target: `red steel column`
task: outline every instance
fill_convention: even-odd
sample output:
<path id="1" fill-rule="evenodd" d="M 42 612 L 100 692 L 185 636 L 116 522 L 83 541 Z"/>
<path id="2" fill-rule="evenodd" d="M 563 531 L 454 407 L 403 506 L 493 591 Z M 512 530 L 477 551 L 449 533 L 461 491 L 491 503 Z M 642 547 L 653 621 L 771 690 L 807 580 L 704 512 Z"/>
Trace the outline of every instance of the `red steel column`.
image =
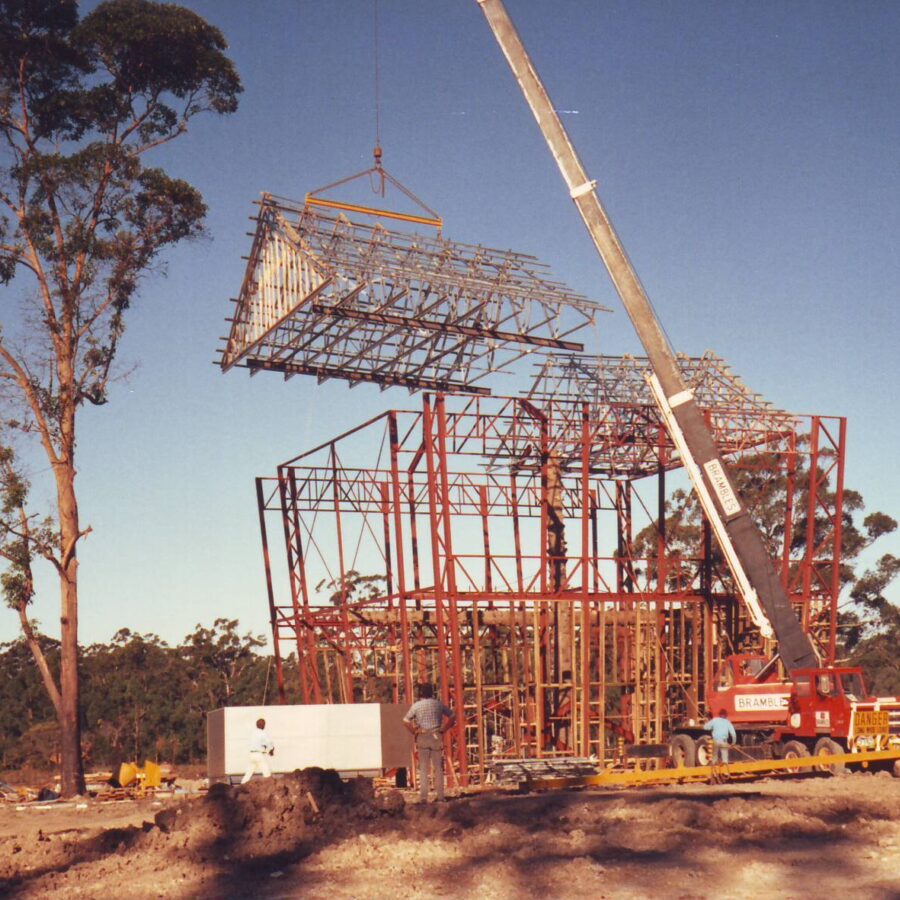
<path id="1" fill-rule="evenodd" d="M 344 555 L 340 495 L 340 479 L 337 461 L 337 454 L 336 445 L 332 442 L 330 446 L 330 458 L 332 473 L 332 489 L 335 517 L 337 544 L 339 563 L 339 580 L 341 599 L 341 606 L 340 611 L 343 634 L 344 680 L 344 688 L 347 702 L 354 703 L 352 668 L 352 655 L 350 647 L 351 637 L 351 627 L 347 602 L 348 599 Z"/>
<path id="2" fill-rule="evenodd" d="M 428 394 L 424 399 L 423 432 L 428 481 L 429 515 L 434 583 L 434 592 L 441 699 L 450 705 L 450 666 L 453 670 L 455 695 L 457 758 L 460 768 L 460 778 L 467 784 L 467 762 L 465 754 L 465 712 L 461 681 L 455 679 L 458 660 L 454 658 L 455 647 L 458 643 L 458 634 L 452 635 L 453 623 L 448 621 L 450 609 L 455 605 L 455 585 L 450 581 L 453 570 L 452 549 L 447 545 L 450 529 L 446 518 L 449 514 L 446 478 L 446 457 L 442 437 L 445 433 L 443 396 L 438 394 L 433 408 Z M 449 648 L 447 638 L 448 624 L 451 632 Z M 445 746 L 450 741 L 445 736 Z M 449 649 L 451 660 L 447 659 Z"/>
<path id="3" fill-rule="evenodd" d="M 839 420 L 839 435 L 836 450 L 836 481 L 834 499 L 834 525 L 832 563 L 831 568 L 830 615 L 829 621 L 830 627 L 827 663 L 834 664 L 836 653 L 836 642 L 838 599 L 841 587 L 840 576 L 840 568 L 842 548 L 843 497 L 847 420 L 842 416 Z"/>
<path id="4" fill-rule="evenodd" d="M 458 612 L 458 597 L 456 581 L 456 563 L 452 550 L 452 520 L 447 461 L 447 425 L 444 395 L 439 393 L 436 400 L 436 410 L 438 430 L 438 452 L 443 532 L 444 559 L 447 595 L 449 604 L 449 629 L 452 659 L 453 679 L 458 707 L 456 721 L 457 753 L 462 784 L 468 785 L 468 768 L 465 735 L 465 692 Z M 483 711 L 476 708 L 475 715 L 480 721 Z"/>
<path id="5" fill-rule="evenodd" d="M 402 674 L 405 700 L 410 703 L 414 701 L 412 683 L 411 651 L 407 601 L 402 520 L 402 499 L 399 470 L 399 443 L 396 411 L 390 411 L 388 415 L 388 428 L 390 451 L 392 503 L 396 549 L 398 587 L 399 595 L 402 650 Z"/>
<path id="6" fill-rule="evenodd" d="M 805 632 L 809 629 L 813 571 L 815 563 L 816 535 L 815 528 L 818 496 L 819 464 L 819 435 L 820 425 L 818 417 L 813 417 L 811 425 L 808 482 L 806 547 L 802 564 L 803 578 L 801 623 Z"/>
<path id="7" fill-rule="evenodd" d="M 581 745 L 575 747 L 576 754 L 584 756 L 590 756 L 590 701 L 591 697 L 590 680 L 591 622 L 591 610 L 589 584 L 590 568 L 590 508 L 591 504 L 590 475 L 591 445 L 592 440 L 589 404 L 585 403 L 582 408 L 581 477 L 581 619 L 580 627 L 581 647 Z M 574 678 L 573 680 L 573 717 L 574 713 Z"/>
<path id="8" fill-rule="evenodd" d="M 793 535 L 793 523 L 797 460 L 796 439 L 796 434 L 792 431 L 789 438 L 789 445 L 786 462 L 786 491 L 783 544 L 782 549 L 782 564 L 781 581 L 786 593 L 789 589 L 790 579 L 791 546 Z"/>
<path id="9" fill-rule="evenodd" d="M 267 595 L 269 605 L 277 683 L 280 703 L 285 704 L 286 700 L 282 659 L 281 659 L 277 609 L 275 603 L 266 525 L 265 520 L 265 502 L 262 478 L 256 478 L 256 488 L 261 536 L 266 583 Z"/>

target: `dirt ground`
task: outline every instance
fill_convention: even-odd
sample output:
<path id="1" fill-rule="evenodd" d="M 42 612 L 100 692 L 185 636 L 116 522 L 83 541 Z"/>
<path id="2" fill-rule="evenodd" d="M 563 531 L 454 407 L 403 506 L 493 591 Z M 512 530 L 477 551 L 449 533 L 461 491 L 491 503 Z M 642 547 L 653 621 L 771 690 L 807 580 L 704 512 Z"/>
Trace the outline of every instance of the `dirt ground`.
<path id="1" fill-rule="evenodd" d="M 18 898 L 309 898 L 315 900 L 346 898 L 485 898 L 769 898 L 900 898 L 900 781 L 885 773 L 774 779 L 721 786 L 691 785 L 623 791 L 574 790 L 525 795 L 498 792 L 463 795 L 442 804 L 419 805 L 411 792 L 375 791 L 370 781 L 343 783 L 331 772 L 308 770 L 235 788 L 215 787 L 206 795 L 183 799 L 0 806 L 0 896 Z"/>

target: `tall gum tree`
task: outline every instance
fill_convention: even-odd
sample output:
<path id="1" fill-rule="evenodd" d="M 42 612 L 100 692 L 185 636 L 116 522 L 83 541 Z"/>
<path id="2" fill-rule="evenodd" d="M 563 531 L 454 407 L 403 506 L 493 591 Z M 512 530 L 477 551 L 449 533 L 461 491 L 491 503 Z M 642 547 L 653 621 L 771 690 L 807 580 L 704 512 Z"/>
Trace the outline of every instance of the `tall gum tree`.
<path id="1" fill-rule="evenodd" d="M 56 502 L 49 525 L 27 511 L 27 483 L 10 458 L 5 462 L 14 490 L 4 490 L 2 553 L 10 564 L 3 584 L 8 604 L 19 610 L 26 636 L 33 635 L 26 611 L 32 595 L 31 560 L 38 555 L 53 564 L 60 583 L 60 677 L 55 696 L 48 668 L 41 668 L 60 720 L 62 793 L 67 797 L 85 789 L 80 744 L 78 670 L 78 544 L 89 530 L 80 523 L 76 487 L 76 430 L 78 410 L 86 403 L 104 405 L 127 310 L 134 299 L 142 273 L 155 266 L 164 247 L 201 234 L 206 207 L 197 189 L 144 162 L 151 151 L 185 134 L 192 119 L 202 113 L 229 114 L 236 109 L 241 86 L 221 32 L 190 10 L 146 0 L 108 0 L 80 19 L 76 0 L 0 0 L 0 281 L 30 280 L 16 309 L 9 288 L 0 307 L 0 396 L 11 410 L 2 425 L 39 441 L 53 474 Z M 30 643 L 40 668 L 40 644 L 35 640 Z M 7 456 L 13 439 L 6 438 L 3 449 Z"/>

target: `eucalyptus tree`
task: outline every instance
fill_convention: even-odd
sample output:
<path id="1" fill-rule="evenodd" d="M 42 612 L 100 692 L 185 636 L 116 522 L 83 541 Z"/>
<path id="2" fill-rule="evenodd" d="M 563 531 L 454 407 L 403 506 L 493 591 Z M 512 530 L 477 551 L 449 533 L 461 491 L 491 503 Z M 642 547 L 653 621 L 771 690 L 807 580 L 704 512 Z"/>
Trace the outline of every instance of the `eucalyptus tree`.
<path id="1" fill-rule="evenodd" d="M 24 613 L 33 591 L 29 568 L 35 557 L 49 561 L 59 578 L 61 605 L 60 678 L 56 700 L 61 731 L 62 787 L 67 796 L 84 790 L 79 731 L 78 653 L 78 546 L 90 529 L 81 522 L 76 487 L 77 413 L 86 404 L 105 405 L 127 312 L 135 300 L 143 274 L 158 265 L 165 247 L 201 235 L 206 208 L 200 193 L 189 184 L 148 163 L 153 151 L 183 136 L 193 118 L 204 113 L 233 113 L 241 86 L 221 32 L 188 9 L 141 0 L 107 0 L 80 19 L 77 0 L 0 0 L 0 280 L 9 287 L 0 310 L 0 396 L 6 405 L 3 427 L 40 444 L 56 488 L 49 525 L 28 506 L 28 490 L 20 491 L 3 516 L 3 540 L 11 566 L 6 600 Z M 27 482 L 12 460 L 22 484 Z"/>

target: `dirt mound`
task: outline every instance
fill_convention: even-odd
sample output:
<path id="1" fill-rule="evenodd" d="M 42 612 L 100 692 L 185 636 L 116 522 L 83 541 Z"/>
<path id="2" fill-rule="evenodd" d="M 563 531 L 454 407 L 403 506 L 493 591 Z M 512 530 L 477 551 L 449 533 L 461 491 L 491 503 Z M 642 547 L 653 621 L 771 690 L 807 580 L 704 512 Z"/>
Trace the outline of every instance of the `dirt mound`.
<path id="1" fill-rule="evenodd" d="M 97 870 L 111 873 L 127 859 L 132 873 L 137 876 L 135 863 L 152 878 L 151 872 L 165 872 L 169 880 L 188 880 L 198 869 L 212 871 L 224 866 L 279 865 L 302 859 L 323 842 L 363 830 L 379 818 L 403 816 L 404 800 L 400 793 L 394 790 L 376 797 L 371 780 L 360 778 L 343 783 L 335 771 L 312 768 L 281 777 L 255 781 L 243 786 L 214 785 L 204 797 L 189 799 L 163 809 L 141 824 L 110 827 L 92 835 L 82 829 L 24 835 L 0 840 L 0 896 L 35 896 L 33 880 L 40 879 L 62 897 L 70 890 L 76 895 Z M 122 887 L 119 896 L 142 896 L 136 884 Z M 172 895 L 171 887 L 161 893 Z"/>
<path id="2" fill-rule="evenodd" d="M 376 794 L 370 781 L 342 783 L 333 773 L 314 769 L 234 788 L 216 787 L 206 796 L 165 809 L 133 805 L 128 819 L 123 805 L 75 804 L 42 813 L 0 809 L 0 897 L 64 900 L 113 897 L 122 900 L 221 898 L 225 900 L 360 900 L 431 900 L 434 896 L 496 900 L 554 897 L 624 900 L 647 896 L 665 898 L 790 897 L 802 900 L 847 893 L 877 900 L 900 898 L 900 780 L 862 774 L 841 778 L 799 778 L 724 785 L 688 785 L 628 792 L 590 791 L 519 795 L 503 792 L 474 793 L 444 803 L 418 804 L 410 791 L 407 807 L 398 791 Z"/>
<path id="3" fill-rule="evenodd" d="M 358 830 L 360 820 L 374 819 L 386 814 L 394 815 L 403 811 L 403 798 L 397 791 L 376 798 L 371 780 L 359 778 L 344 783 L 335 771 L 310 768 L 281 777 L 256 781 L 240 787 L 232 787 L 222 784 L 212 786 L 205 798 L 164 810 L 156 815 L 154 823 L 157 828 L 140 837 L 139 843 L 152 844 L 235 860 L 300 854 L 325 833 L 332 837 L 349 829 Z"/>

